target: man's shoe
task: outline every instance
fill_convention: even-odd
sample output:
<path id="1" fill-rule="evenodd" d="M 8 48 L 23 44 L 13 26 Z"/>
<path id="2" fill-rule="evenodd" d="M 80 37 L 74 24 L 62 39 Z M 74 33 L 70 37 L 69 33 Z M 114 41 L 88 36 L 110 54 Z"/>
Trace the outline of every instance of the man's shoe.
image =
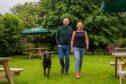
<path id="1" fill-rule="evenodd" d="M 69 75 L 68 72 L 64 72 L 64 75 Z"/>
<path id="2" fill-rule="evenodd" d="M 64 72 L 64 68 L 61 69 L 61 74 L 65 73 Z"/>

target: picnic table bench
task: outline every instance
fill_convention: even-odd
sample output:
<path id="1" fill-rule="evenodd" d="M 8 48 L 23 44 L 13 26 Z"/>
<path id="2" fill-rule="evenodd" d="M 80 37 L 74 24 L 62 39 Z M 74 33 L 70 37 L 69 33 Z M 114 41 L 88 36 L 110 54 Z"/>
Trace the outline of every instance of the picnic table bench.
<path id="1" fill-rule="evenodd" d="M 42 53 L 45 52 L 49 51 L 48 50 L 48 48 L 31 48 L 29 54 L 29 58 L 30 60 L 33 55 L 42 57 Z"/>
<path id="2" fill-rule="evenodd" d="M 122 84 L 123 81 L 122 80 L 126 75 L 126 71 L 123 71 L 123 68 L 126 64 L 123 60 L 125 57 L 126 59 L 126 51 L 122 51 L 124 52 L 115 52 L 111 54 L 115 57 L 115 76 L 116 78 L 118 73 L 119 74 L 120 80 L 120 84 Z M 116 50 L 124 50 L 122 49 L 126 50 L 126 48 L 116 48 Z"/>
<path id="3" fill-rule="evenodd" d="M 23 72 L 23 69 L 21 68 L 10 68 L 8 62 L 9 58 L 5 57 L 0 57 L 0 64 L 3 65 L 3 68 L 0 68 L 0 71 L 5 71 L 5 74 L 1 75 L 0 76 L 0 80 L 8 79 L 9 83 L 10 84 L 14 84 L 14 82 L 13 77 L 19 75 L 22 70 Z"/>

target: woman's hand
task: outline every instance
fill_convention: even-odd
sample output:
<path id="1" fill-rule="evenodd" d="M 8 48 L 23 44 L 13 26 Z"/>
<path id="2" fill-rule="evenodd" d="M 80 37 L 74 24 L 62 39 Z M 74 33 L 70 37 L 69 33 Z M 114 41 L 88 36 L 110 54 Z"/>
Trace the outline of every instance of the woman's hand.
<path id="1" fill-rule="evenodd" d="M 87 51 L 89 48 L 89 46 L 87 44 L 86 47 Z"/>
<path id="2" fill-rule="evenodd" d="M 71 47 L 71 51 L 73 54 L 73 47 Z"/>

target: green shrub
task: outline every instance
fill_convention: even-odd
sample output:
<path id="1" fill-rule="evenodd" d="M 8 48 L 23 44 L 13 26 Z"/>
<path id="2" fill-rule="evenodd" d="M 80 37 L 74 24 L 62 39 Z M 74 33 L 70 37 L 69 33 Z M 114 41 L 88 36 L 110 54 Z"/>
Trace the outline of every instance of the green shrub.
<path id="1" fill-rule="evenodd" d="M 20 44 L 21 34 L 20 34 L 22 29 L 24 28 L 23 23 L 23 21 L 21 20 L 16 16 L 12 14 L 4 14 L 6 15 L 2 15 L 0 18 L 0 23 L 1 21 L 0 26 L 0 56 L 7 56 L 12 55 L 12 54 L 21 52 L 21 48 Z"/>

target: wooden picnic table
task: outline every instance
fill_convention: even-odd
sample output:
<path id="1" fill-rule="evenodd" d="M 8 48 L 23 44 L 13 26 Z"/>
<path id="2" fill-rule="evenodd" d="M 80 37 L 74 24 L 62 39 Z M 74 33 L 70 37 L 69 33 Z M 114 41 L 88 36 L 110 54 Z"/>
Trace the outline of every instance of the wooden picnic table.
<path id="1" fill-rule="evenodd" d="M 45 52 L 49 51 L 48 50 L 48 48 L 31 48 L 30 51 L 29 56 L 29 60 L 33 54 L 34 55 L 42 57 L 42 53 Z"/>
<path id="2" fill-rule="evenodd" d="M 0 76 L 0 80 L 3 80 L 3 78 L 7 78 L 9 82 L 9 84 L 14 84 L 13 77 L 10 70 L 8 62 L 9 58 L 5 57 L 0 57 L 0 64 L 2 64 L 6 74 L 5 76 Z"/>
<path id="3" fill-rule="evenodd" d="M 116 52 L 111 54 L 115 57 L 115 77 L 117 77 L 118 69 L 117 71 L 118 63 L 119 62 L 121 62 L 125 57 L 126 59 L 126 52 Z"/>

